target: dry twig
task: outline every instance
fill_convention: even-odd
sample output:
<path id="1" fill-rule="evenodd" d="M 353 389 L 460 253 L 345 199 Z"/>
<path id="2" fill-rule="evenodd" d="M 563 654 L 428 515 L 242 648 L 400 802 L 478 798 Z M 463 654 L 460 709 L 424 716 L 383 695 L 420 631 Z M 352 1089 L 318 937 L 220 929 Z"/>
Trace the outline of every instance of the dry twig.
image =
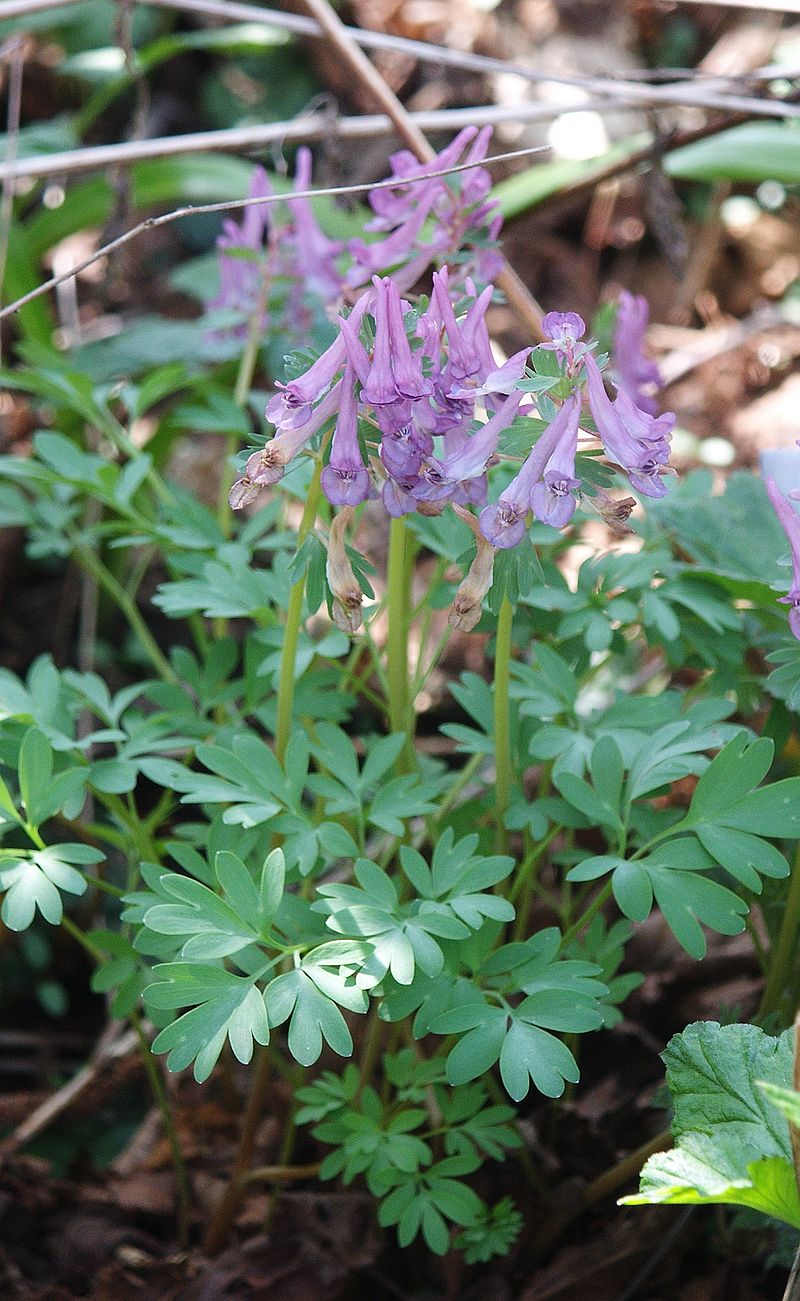
<path id="1" fill-rule="evenodd" d="M 285 202 L 285 195 L 275 194 L 257 198 L 245 198 L 200 205 L 186 205 L 156 217 L 147 218 L 115 239 L 105 244 L 88 257 L 65 272 L 51 278 L 0 310 L 0 320 L 14 313 L 23 306 L 76 275 L 148 230 L 171 223 L 185 216 L 231 211 L 258 205 L 267 205 Z M 339 196 L 359 194 L 378 188 L 396 187 L 396 180 L 391 179 L 375 183 L 368 182 L 350 185 L 292 192 L 294 197 L 313 199 L 323 196 Z M 532 147 L 487 157 L 477 163 L 465 163 L 442 169 L 427 169 L 419 179 L 448 175 L 501 161 L 543 152 L 540 147 Z"/>
<path id="2" fill-rule="evenodd" d="M 90 1060 L 73 1078 L 51 1095 L 27 1117 L 22 1124 L 0 1143 L 0 1164 L 39 1134 L 71 1105 L 95 1080 L 100 1073 L 112 1062 L 131 1056 L 139 1050 L 139 1041 L 133 1029 L 121 1030 L 118 1023 L 111 1021 L 101 1036 Z"/>
<path id="3" fill-rule="evenodd" d="M 700 107 L 734 109 L 782 117 L 782 101 L 739 96 L 737 105 L 731 96 L 714 96 L 711 88 L 741 83 L 741 78 L 698 78 L 694 75 L 671 78 L 671 83 L 649 86 L 632 79 L 572 76 L 544 72 L 496 57 L 449 49 L 432 43 L 360 28 L 344 27 L 346 34 L 360 47 L 401 52 L 421 61 L 473 71 L 514 75 L 535 84 L 561 84 L 574 86 L 599 97 L 624 95 L 626 101 L 644 104 L 692 104 Z M 153 6 L 219 17 L 227 21 L 258 23 L 317 38 L 325 34 L 313 19 L 235 0 L 143 0 Z M 70 0 L 5 0 L 2 17 L 17 17 L 70 3 Z M 792 80 L 798 76 L 798 70 L 777 66 L 747 75 L 746 82 L 767 81 L 779 78 Z"/>

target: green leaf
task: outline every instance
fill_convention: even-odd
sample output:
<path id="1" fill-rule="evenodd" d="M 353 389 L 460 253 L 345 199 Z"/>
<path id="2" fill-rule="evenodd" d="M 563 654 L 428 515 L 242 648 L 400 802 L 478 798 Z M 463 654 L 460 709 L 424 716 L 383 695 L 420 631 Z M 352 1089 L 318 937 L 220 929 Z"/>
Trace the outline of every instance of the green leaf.
<path id="1" fill-rule="evenodd" d="M 577 1082 L 579 1075 L 578 1067 L 572 1054 L 561 1041 L 545 1031 L 522 1020 L 515 1020 L 506 1037 L 500 1057 L 500 1071 L 504 1086 L 514 1101 L 520 1101 L 527 1096 L 530 1080 L 545 1097 L 559 1097 L 563 1092 L 566 1081 Z"/>
<path id="2" fill-rule="evenodd" d="M 696 829 L 697 837 L 703 846 L 729 874 L 755 893 L 761 893 L 762 883 L 759 874 L 778 879 L 786 877 L 789 873 L 789 865 L 777 848 L 759 837 L 727 827 L 715 825 L 701 826 Z"/>
<path id="3" fill-rule="evenodd" d="M 800 837 L 800 778 L 795 777 L 782 780 L 760 788 L 752 792 L 716 820 L 727 826 L 757 835 L 788 839 Z"/>
<path id="4" fill-rule="evenodd" d="M 758 1080 L 759 1087 L 766 1096 L 788 1120 L 794 1126 L 800 1126 L 800 1092 L 770 1082 Z"/>
<path id="5" fill-rule="evenodd" d="M 299 969 L 278 976 L 267 988 L 264 996 L 270 1021 L 274 1025 L 279 1025 L 289 1018 L 288 1043 L 289 1051 L 300 1065 L 309 1066 L 316 1062 L 322 1051 L 324 1039 L 338 1056 L 351 1056 L 353 1049 L 352 1037 L 343 1016 L 336 1004 L 323 994 L 308 974 Z"/>
<path id="6" fill-rule="evenodd" d="M 19 753 L 18 774 L 21 798 L 29 821 L 33 826 L 39 826 L 49 816 L 50 806 L 49 796 L 53 770 L 53 751 L 43 733 L 32 727 L 23 738 Z"/>
<path id="7" fill-rule="evenodd" d="M 216 967 L 187 963 L 157 965 L 153 972 L 159 979 L 144 990 L 145 1004 L 158 1009 L 174 1009 L 191 1005 L 192 1010 L 183 1014 L 159 1033 L 152 1045 L 154 1053 L 168 1052 L 167 1065 L 171 1071 L 181 1071 L 194 1061 L 194 1077 L 200 1084 L 209 1077 L 227 1038 L 237 1059 L 246 1064 L 252 1059 L 253 1040 L 265 1046 L 269 1041 L 269 1025 L 263 996 L 253 981 Z"/>
<path id="8" fill-rule="evenodd" d="M 753 184 L 772 179 L 792 186 L 800 183 L 800 133 L 794 123 L 760 123 L 747 123 L 716 134 L 711 138 L 684 146 L 667 154 L 664 161 L 665 169 L 670 175 L 689 180 L 728 180 Z"/>
<path id="9" fill-rule="evenodd" d="M 673 1151 L 651 1157 L 643 1168 L 639 1195 L 623 1199 L 624 1204 L 663 1203 L 724 1203 L 748 1206 L 774 1216 L 800 1229 L 800 1204 L 794 1172 L 788 1124 L 767 1098 L 760 1082 L 787 1087 L 792 1077 L 794 1030 L 773 1039 L 755 1026 L 708 1023 L 695 1023 L 671 1040 L 663 1057 L 667 1066 L 667 1081 L 674 1104 L 673 1132 L 677 1143 Z"/>
<path id="10" fill-rule="evenodd" d="M 718 815 L 739 802 L 765 777 L 771 765 L 774 753 L 774 745 L 767 737 L 750 742 L 747 733 L 743 732 L 731 740 L 719 753 L 699 779 L 692 798 L 690 815 L 693 821 L 718 821 Z"/>
<path id="11" fill-rule="evenodd" d="M 584 780 L 572 773 L 562 771 L 554 774 L 553 781 L 559 791 L 568 802 L 590 820 L 590 824 L 608 827 L 616 833 L 621 833 L 622 825 L 618 810 L 610 806 L 602 796 Z"/>
<path id="12" fill-rule="evenodd" d="M 71 864 L 92 864 L 102 861 L 104 856 L 101 852 L 81 844 L 66 844 L 52 846 L 34 852 L 28 857 L 7 863 L 5 867 L 0 866 L 0 889 L 6 891 L 2 907 L 2 920 L 10 930 L 21 931 L 29 928 L 37 909 L 46 921 L 57 926 L 63 917 L 61 891 L 76 895 L 84 894 L 88 882 Z"/>

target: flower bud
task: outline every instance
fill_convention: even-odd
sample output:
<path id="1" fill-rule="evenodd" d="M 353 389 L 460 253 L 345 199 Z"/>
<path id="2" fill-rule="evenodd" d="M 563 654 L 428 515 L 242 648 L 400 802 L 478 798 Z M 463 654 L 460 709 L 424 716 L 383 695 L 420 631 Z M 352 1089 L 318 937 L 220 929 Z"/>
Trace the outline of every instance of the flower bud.
<path id="1" fill-rule="evenodd" d="M 453 508 L 459 516 L 471 529 L 475 537 L 477 549 L 475 557 L 467 574 L 457 590 L 449 616 L 449 624 L 458 630 L 469 632 L 476 626 L 481 616 L 483 598 L 491 587 L 493 579 L 493 567 L 496 550 L 485 538 L 474 515 L 454 502 Z"/>
<path id="2" fill-rule="evenodd" d="M 344 506 L 333 518 L 330 525 L 326 572 L 327 580 L 333 596 L 332 617 L 337 627 L 352 636 L 362 625 L 362 606 L 363 596 L 345 549 L 345 530 L 354 513 L 353 506 Z"/>
<path id="3" fill-rule="evenodd" d="M 232 510 L 239 510 L 250 504 L 258 495 L 261 485 L 255 483 L 246 475 L 235 482 L 230 489 L 228 500 Z"/>

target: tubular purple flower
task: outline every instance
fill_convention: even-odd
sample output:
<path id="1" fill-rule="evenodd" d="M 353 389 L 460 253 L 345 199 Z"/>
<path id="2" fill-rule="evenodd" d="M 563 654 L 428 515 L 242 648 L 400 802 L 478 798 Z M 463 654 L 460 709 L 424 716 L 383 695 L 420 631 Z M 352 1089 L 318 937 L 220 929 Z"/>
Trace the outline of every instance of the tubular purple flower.
<path id="1" fill-rule="evenodd" d="M 388 474 L 402 484 L 408 485 L 416 479 L 423 461 L 432 451 L 432 441 L 429 436 L 424 442 L 412 424 L 406 424 L 398 429 L 383 433 L 380 449 L 380 458 Z"/>
<path id="2" fill-rule="evenodd" d="M 415 501 L 419 503 L 440 501 L 451 494 L 453 483 L 448 477 L 441 462 L 436 458 L 431 456 L 423 460 L 415 480 L 412 485 L 402 485 L 408 488 Z"/>
<path id="3" fill-rule="evenodd" d="M 580 414 L 580 402 L 566 403 L 562 411 L 569 406 L 569 414 L 565 428 L 547 464 L 542 480 L 535 484 L 531 494 L 531 507 L 536 517 L 541 521 L 556 528 L 561 528 L 569 522 L 576 508 L 577 503 L 572 491 L 580 486 L 580 482 L 575 476 L 575 466 Z"/>
<path id="4" fill-rule="evenodd" d="M 767 491 L 780 523 L 790 544 L 793 570 L 793 582 L 786 596 L 778 598 L 780 602 L 789 606 L 789 623 L 791 631 L 796 638 L 800 639 L 800 518 L 778 488 L 774 478 L 769 478 L 766 482 Z"/>
<path id="5" fill-rule="evenodd" d="M 370 360 L 369 355 L 352 323 L 351 319 L 339 317 L 337 321 L 342 339 L 344 343 L 347 359 L 362 386 L 367 383 L 370 372 Z"/>
<path id="6" fill-rule="evenodd" d="M 379 406 L 394 402 L 401 396 L 398 392 L 393 373 L 391 343 L 388 313 L 386 308 L 389 280 L 375 278 L 377 293 L 373 314 L 375 322 L 375 341 L 370 372 L 367 382 L 363 387 L 362 400 L 374 406 Z"/>
<path id="7" fill-rule="evenodd" d="M 436 191 L 432 189 L 416 201 L 415 208 L 406 220 L 384 240 L 368 246 L 364 241 L 354 239 L 349 242 L 348 248 L 354 260 L 354 265 L 346 272 L 345 281 L 351 287 L 357 287 L 366 283 L 375 273 L 391 269 L 406 261 L 410 254 L 419 252 L 418 238 L 436 198 Z"/>
<path id="8" fill-rule="evenodd" d="M 455 398 L 487 396 L 509 394 L 513 392 L 518 381 L 523 377 L 528 358 L 532 350 L 529 346 L 514 354 L 499 367 L 493 364 L 493 369 L 487 372 L 480 386 L 473 388 L 468 385 L 452 384 L 448 395 Z"/>
<path id="9" fill-rule="evenodd" d="M 461 201 L 464 206 L 471 207 L 485 199 L 492 189 L 492 179 L 490 173 L 484 168 L 477 167 L 463 173 L 461 181 Z M 486 157 L 493 132 L 492 126 L 484 126 L 478 133 L 465 158 L 465 162 L 473 164 L 481 161 Z M 497 202 L 490 205 L 493 210 L 498 211 Z"/>
<path id="10" fill-rule="evenodd" d="M 464 333 L 464 326 L 459 326 L 449 295 L 449 279 L 447 268 L 442 268 L 441 272 L 433 274 L 432 306 L 446 333 L 449 346 L 446 373 L 449 378 L 460 381 L 480 371 L 481 357 Z M 481 302 L 481 307 L 472 320 L 470 326 L 470 334 L 473 338 L 477 321 L 483 317 L 492 293 L 490 286 L 469 310 L 471 315 Z"/>
<path id="11" fill-rule="evenodd" d="M 423 181 L 430 171 L 439 171 L 456 163 L 464 148 L 476 136 L 477 128 L 471 126 L 464 128 L 430 163 L 422 164 L 410 150 L 401 150 L 391 156 L 392 177 L 397 179 L 398 187 L 372 191 L 369 198 L 370 205 L 378 218 L 368 223 L 367 229 L 386 230 L 408 219 L 425 190 L 430 190 L 437 196 L 445 186 L 443 177 L 430 177 L 426 186 Z M 419 183 L 408 184 L 412 180 Z"/>
<path id="12" fill-rule="evenodd" d="M 366 500 L 370 491 L 370 481 L 358 441 L 357 408 L 355 393 L 355 375 L 351 366 L 347 365 L 341 383 L 338 418 L 334 430 L 329 463 L 321 473 L 321 486 L 330 504 L 341 506 L 355 506 Z"/>
<path id="13" fill-rule="evenodd" d="M 571 312 L 564 313 L 554 311 L 546 314 L 542 320 L 542 331 L 549 342 L 541 344 L 544 349 L 555 350 L 566 350 L 584 336 L 586 328 L 585 323 L 579 314 Z"/>
<path id="14" fill-rule="evenodd" d="M 361 399 L 378 408 L 403 399 L 416 400 L 433 394 L 433 384 L 423 376 L 421 368 L 421 354 L 413 355 L 404 327 L 402 302 L 396 285 L 390 280 L 375 277 L 374 282 L 377 293 L 373 314 L 375 321 L 375 343 L 369 377 L 363 387 Z"/>
<path id="15" fill-rule="evenodd" d="M 417 502 L 409 490 L 404 487 L 391 477 L 385 481 L 382 490 L 382 499 L 384 507 L 390 517 L 397 518 L 415 512 L 417 508 Z"/>
<path id="16" fill-rule="evenodd" d="M 532 492 L 560 441 L 571 427 L 580 408 L 580 399 L 576 393 L 566 400 L 550 425 L 545 429 L 523 464 L 519 472 L 501 495 L 497 503 L 488 506 L 481 512 L 480 526 L 484 536 L 495 547 L 506 549 L 516 546 L 525 535 L 527 515 L 530 509 Z"/>
<path id="17" fill-rule="evenodd" d="M 261 451 L 252 454 L 246 463 L 245 476 L 248 482 L 261 486 L 268 486 L 277 483 L 283 476 L 284 468 L 335 413 L 338 407 L 341 388 L 341 381 L 334 386 L 313 411 L 305 424 L 299 427 L 281 429 L 265 446 Z"/>
<path id="18" fill-rule="evenodd" d="M 546 314 L 542 321 L 542 332 L 549 341 L 540 345 L 543 349 L 554 351 L 559 361 L 566 364 L 569 371 L 573 373 L 577 360 L 586 353 L 588 345 L 578 343 L 585 333 L 586 326 L 579 314 L 571 312 L 551 312 Z"/>
<path id="19" fill-rule="evenodd" d="M 620 390 L 626 392 L 638 408 L 654 416 L 659 407 L 647 388 L 661 388 L 663 381 L 658 365 L 644 353 L 645 336 L 649 318 L 649 306 L 644 296 L 632 294 L 624 289 L 619 295 L 617 312 L 613 336 L 612 361 L 616 381 Z"/>
<path id="20" fill-rule="evenodd" d="M 433 391 L 433 384 L 423 376 L 421 369 L 421 353 L 415 357 L 411 350 L 404 323 L 402 302 L 396 285 L 391 279 L 383 282 L 386 287 L 384 306 L 387 319 L 391 361 L 397 392 L 402 396 L 412 399 L 419 399 L 431 395 Z"/>
<path id="21" fill-rule="evenodd" d="M 660 475 L 669 457 L 668 437 L 676 418 L 668 412 L 657 420 L 638 409 L 626 393 L 620 392 L 613 404 L 606 394 L 601 373 L 593 357 L 587 352 L 583 359 L 587 374 L 589 405 L 601 440 L 610 459 L 623 469 L 636 489 L 649 497 L 663 497 L 667 490 Z"/>
<path id="22" fill-rule="evenodd" d="M 263 255 L 265 234 L 269 225 L 269 210 L 267 204 L 250 206 L 244 210 L 241 226 L 231 219 L 224 220 L 222 233 L 217 240 L 220 287 L 218 294 L 207 304 L 211 310 L 226 309 L 236 311 L 247 317 L 254 309 L 263 269 L 259 262 L 228 255 L 240 249 Z M 248 191 L 248 198 L 265 198 L 273 193 L 266 171 L 260 166 L 254 170 Z"/>
<path id="23" fill-rule="evenodd" d="M 335 259 L 344 247 L 343 243 L 330 240 L 322 231 L 317 222 L 309 199 L 287 195 L 287 204 L 294 219 L 294 240 L 296 247 L 296 274 L 301 275 L 305 283 L 324 301 L 331 302 L 341 297 L 343 280 L 336 268 Z M 297 152 L 294 187 L 297 192 L 311 189 L 312 171 L 312 154 L 306 146 L 301 146 Z"/>
<path id="24" fill-rule="evenodd" d="M 445 473 L 451 481 L 459 483 L 482 474 L 490 457 L 495 454 L 500 433 L 509 427 L 516 416 L 524 395 L 517 391 L 508 396 L 495 414 L 474 433 L 462 441 L 461 446 L 451 455 L 446 457 L 443 463 Z"/>
<path id="25" fill-rule="evenodd" d="M 493 285 L 488 285 L 475 299 L 468 311 L 460 330 L 459 353 L 464 353 L 464 364 L 472 367 L 464 374 L 474 374 L 476 369 L 480 369 L 481 360 L 485 358 L 484 346 L 485 340 L 485 314 L 491 302 L 494 291 Z M 470 280 L 468 286 L 469 292 L 474 292 L 474 286 Z"/>
<path id="26" fill-rule="evenodd" d="M 329 347 L 309 368 L 304 374 L 287 383 L 276 382 L 276 388 L 282 390 L 267 403 L 266 418 L 278 428 L 287 429 L 299 428 L 311 419 L 313 403 L 321 397 L 345 363 L 347 354 L 344 337 L 340 333 Z M 347 319 L 353 331 L 357 330 L 372 299 L 370 291 L 360 296 Z"/>

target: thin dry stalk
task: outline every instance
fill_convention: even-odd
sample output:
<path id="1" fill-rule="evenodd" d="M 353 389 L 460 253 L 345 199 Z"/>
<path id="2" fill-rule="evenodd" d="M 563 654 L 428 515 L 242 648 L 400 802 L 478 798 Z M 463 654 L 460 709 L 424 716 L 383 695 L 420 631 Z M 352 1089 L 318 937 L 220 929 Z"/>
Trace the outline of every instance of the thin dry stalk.
<path id="1" fill-rule="evenodd" d="M 9 247 L 10 231 L 13 214 L 14 180 L 17 161 L 24 59 L 24 38 L 19 38 L 9 43 L 4 51 L 0 51 L 8 62 L 8 97 L 6 130 L 7 134 L 6 159 L 7 175 L 3 176 L 2 193 L 0 197 L 0 302 L 2 298 L 2 291 Z M 2 339 L 0 335 L 0 360 L 2 360 Z"/>
<path id="2" fill-rule="evenodd" d="M 369 90 L 391 118 L 401 137 L 420 161 L 426 163 L 435 161 L 436 153 L 408 112 L 347 31 L 327 0 L 303 0 L 304 5 L 330 38 L 331 42 L 344 61 Z M 537 341 L 543 339 L 542 328 L 543 310 L 511 266 L 506 262 L 503 269 L 495 278 L 496 283 L 528 332 Z"/>
<path id="3" fill-rule="evenodd" d="M 507 73 L 536 84 L 559 84 L 572 85 L 599 96 L 626 94 L 629 101 L 647 104 L 696 104 L 700 106 L 732 109 L 738 106 L 726 98 L 709 98 L 708 91 L 714 87 L 741 84 L 741 78 L 698 78 L 695 72 L 678 76 L 668 69 L 668 83 L 652 87 L 632 79 L 569 76 L 543 72 L 500 58 L 456 50 L 386 33 L 346 26 L 345 30 L 361 48 L 399 51 L 421 61 L 485 73 Z M 142 0 L 153 6 L 222 18 L 228 22 L 261 23 L 303 35 L 317 38 L 324 34 L 312 19 L 234 0 Z M 69 0 L 5 0 L 2 17 L 16 17 L 67 4 Z M 780 102 L 753 98 L 739 99 L 741 110 L 781 116 Z M 791 80 L 798 75 L 797 71 L 787 67 L 775 67 L 747 76 L 747 82 L 768 81 L 778 77 Z M 651 77 L 656 81 L 663 81 L 665 72 L 657 70 Z"/>
<path id="4" fill-rule="evenodd" d="M 28 303 L 82 272 L 93 264 L 124 246 L 144 232 L 173 222 L 185 216 L 238 210 L 256 205 L 268 205 L 284 202 L 284 195 L 275 194 L 257 198 L 245 198 L 201 205 L 186 205 L 162 215 L 145 219 L 120 236 L 97 249 L 94 253 L 62 274 L 54 276 L 0 310 L 0 320 L 12 314 Z M 372 183 L 368 182 L 351 185 L 292 192 L 295 198 L 313 199 L 322 196 L 339 196 L 359 194 L 379 188 L 396 187 L 396 180 L 390 179 L 382 182 Z M 442 169 L 427 169 L 423 179 L 453 174 L 507 160 L 541 152 L 540 148 L 528 148 L 486 157 L 478 163 L 466 163 Z"/>
<path id="5" fill-rule="evenodd" d="M 92 1085 L 102 1070 L 111 1063 L 133 1055 L 138 1052 L 138 1040 L 134 1031 L 120 1026 L 118 1022 L 111 1022 L 101 1036 L 91 1059 L 73 1078 L 51 1095 L 27 1117 L 22 1124 L 0 1143 L 0 1165 L 40 1133 L 70 1106 L 88 1088 Z"/>
<path id="6" fill-rule="evenodd" d="M 535 84 L 570 84 L 600 94 L 615 94 L 621 89 L 630 90 L 634 98 L 651 102 L 647 87 L 627 79 L 559 75 L 534 69 L 511 61 L 485 55 L 453 50 L 430 43 L 361 28 L 345 27 L 345 31 L 358 46 L 369 49 L 387 49 L 407 54 L 419 60 L 476 71 L 503 73 L 517 76 Z M 303 16 L 240 3 L 235 0 L 145 0 L 153 5 L 247 22 L 262 21 L 271 25 L 314 37 L 325 34 L 314 21 Z M 671 98 L 676 92 L 668 85 L 657 88 L 655 102 L 684 102 L 679 98 Z M 703 87 L 729 84 L 729 79 L 709 78 L 703 81 Z M 793 73 L 784 68 L 772 71 L 765 79 L 776 76 L 791 77 Z M 681 95 L 687 79 L 672 75 L 669 80 L 679 82 Z"/>
<path id="7" fill-rule="evenodd" d="M 394 125 L 387 115 L 348 117 L 332 120 L 321 114 L 313 114 L 278 123 L 262 124 L 124 142 L 111 145 L 93 146 L 19 159 L 13 173 L 15 179 L 73 175 L 156 158 L 204 152 L 260 152 L 268 145 L 279 145 L 338 137 L 345 139 L 369 139 L 394 132 Z M 411 115 L 413 121 L 424 130 L 458 130 L 467 125 L 484 125 L 507 121 L 549 120 L 565 112 L 586 110 L 586 102 L 565 106 L 524 105 L 517 109 L 485 107 L 437 110 Z M 513 158 L 547 151 L 545 146 L 503 154 L 502 158 Z M 0 180 L 10 172 L 10 165 L 0 162 Z"/>

